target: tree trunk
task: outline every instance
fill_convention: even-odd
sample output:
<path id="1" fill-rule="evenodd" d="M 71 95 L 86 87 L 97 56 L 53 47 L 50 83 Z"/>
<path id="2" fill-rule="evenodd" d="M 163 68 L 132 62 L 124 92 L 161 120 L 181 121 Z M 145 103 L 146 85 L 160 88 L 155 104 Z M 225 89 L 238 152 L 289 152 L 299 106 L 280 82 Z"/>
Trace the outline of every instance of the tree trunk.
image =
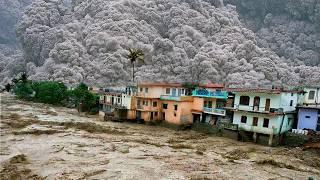
<path id="1" fill-rule="evenodd" d="M 132 78 L 134 79 L 132 79 L 134 83 L 135 77 L 134 65 L 134 61 L 132 64 L 132 70 L 133 68 L 132 73 Z"/>

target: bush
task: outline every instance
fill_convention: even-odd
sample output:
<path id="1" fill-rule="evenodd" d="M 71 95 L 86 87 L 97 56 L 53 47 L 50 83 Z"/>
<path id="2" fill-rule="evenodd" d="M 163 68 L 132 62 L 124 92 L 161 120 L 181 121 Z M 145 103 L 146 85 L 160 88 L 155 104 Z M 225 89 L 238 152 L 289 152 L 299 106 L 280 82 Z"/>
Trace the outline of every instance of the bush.
<path id="1" fill-rule="evenodd" d="M 47 81 L 49 82 L 39 82 L 33 83 L 33 88 L 35 91 L 35 95 L 34 99 L 39 102 L 51 104 L 57 104 L 64 105 L 65 101 L 67 98 L 67 88 L 63 83 L 51 81 Z"/>

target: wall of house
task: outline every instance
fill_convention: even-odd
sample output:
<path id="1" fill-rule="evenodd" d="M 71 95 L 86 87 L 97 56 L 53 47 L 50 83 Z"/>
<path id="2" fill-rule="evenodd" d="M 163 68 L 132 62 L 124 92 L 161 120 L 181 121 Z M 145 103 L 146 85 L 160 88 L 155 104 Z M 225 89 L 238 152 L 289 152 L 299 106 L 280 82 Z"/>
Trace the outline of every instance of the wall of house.
<path id="1" fill-rule="evenodd" d="M 283 108 L 284 112 L 289 111 L 294 111 L 297 104 L 298 99 L 298 95 L 295 93 L 293 93 L 293 97 L 291 93 L 272 94 L 262 93 L 258 93 L 240 92 L 236 92 L 235 95 L 235 99 L 234 108 L 240 107 L 239 108 L 240 110 L 251 111 L 253 110 L 254 100 L 255 97 L 260 97 L 259 111 L 265 111 L 266 101 L 266 99 L 270 99 L 270 108 L 274 108 L 278 109 L 279 108 Z M 248 106 L 244 105 L 240 105 L 240 97 L 242 96 L 249 96 L 250 98 L 250 102 Z M 291 107 L 290 105 L 290 101 L 293 100 L 293 103 Z"/>
<path id="2" fill-rule="evenodd" d="M 304 129 L 304 128 L 316 130 L 317 123 L 318 119 L 318 109 L 314 109 L 300 108 L 298 112 L 298 124 L 297 128 L 300 129 Z"/>
<path id="3" fill-rule="evenodd" d="M 284 112 L 293 111 L 297 110 L 296 109 L 297 104 L 298 100 L 298 94 L 296 93 L 291 93 L 289 93 L 285 92 L 281 93 L 281 96 L 280 107 L 284 109 Z M 293 102 L 291 106 L 290 105 L 291 101 Z"/>
<path id="4" fill-rule="evenodd" d="M 138 88 L 138 96 L 153 98 L 160 98 L 161 95 L 163 95 L 178 96 L 179 94 L 179 89 L 184 89 L 184 93 L 183 93 L 179 95 L 184 96 L 185 94 L 185 88 L 181 87 L 161 86 L 141 86 L 139 87 Z M 170 93 L 168 94 L 166 93 L 166 89 L 168 88 L 170 89 Z M 173 89 L 176 89 L 175 94 L 173 90 Z M 146 88 L 148 88 L 148 92 L 146 92 Z"/>
<path id="5" fill-rule="evenodd" d="M 193 102 L 189 102 L 171 101 L 162 101 L 161 108 L 162 106 L 162 104 L 167 104 L 168 109 L 163 109 L 162 107 L 162 112 L 166 113 L 165 114 L 165 121 L 172 124 L 178 124 L 176 125 L 183 124 L 187 124 L 192 122 L 192 113 L 191 113 Z M 177 110 L 174 110 L 174 105 L 178 105 L 178 106 Z"/>
<path id="6" fill-rule="evenodd" d="M 283 115 L 271 116 L 266 115 L 257 113 L 250 113 L 246 112 L 236 111 L 234 114 L 233 120 L 233 124 L 238 124 L 240 129 L 241 128 L 247 131 L 255 132 L 259 133 L 268 134 L 272 133 L 274 134 L 278 134 L 280 129 L 281 123 L 283 120 L 281 131 L 281 133 L 285 132 L 291 129 L 293 122 L 293 115 L 291 114 L 284 115 L 283 119 Z M 269 119 L 269 124 L 267 128 L 262 126 L 264 125 L 263 124 L 264 118 Z M 258 117 L 258 122 L 257 126 L 252 126 L 253 122 L 253 117 Z M 247 122 L 245 123 L 241 123 L 241 116 L 247 116 Z"/>
<path id="7" fill-rule="evenodd" d="M 303 103 L 305 104 L 309 104 L 320 103 L 320 88 L 316 89 L 318 88 L 305 88 L 304 91 L 306 92 L 303 97 Z M 311 91 L 315 91 L 315 97 L 313 99 L 309 99 L 309 92 Z"/>
<path id="8" fill-rule="evenodd" d="M 199 111 L 203 111 L 204 101 L 204 99 L 199 97 L 194 97 L 193 100 L 193 110 Z"/>

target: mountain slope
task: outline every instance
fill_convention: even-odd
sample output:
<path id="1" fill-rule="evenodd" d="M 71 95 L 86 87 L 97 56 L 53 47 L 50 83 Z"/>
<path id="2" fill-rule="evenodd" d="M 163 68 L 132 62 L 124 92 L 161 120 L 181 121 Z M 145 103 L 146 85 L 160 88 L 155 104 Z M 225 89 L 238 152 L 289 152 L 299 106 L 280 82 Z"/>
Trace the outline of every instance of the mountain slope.
<path id="1" fill-rule="evenodd" d="M 55 1 L 34 0 L 32 4 L 27 10 L 17 28 L 17 33 L 23 48 L 27 64 L 27 69 L 32 79 L 43 80 L 51 79 L 62 81 L 66 83 L 76 83 L 82 81 L 91 84 L 100 84 L 104 85 L 118 83 L 124 84 L 130 80 L 131 66 L 126 58 L 127 48 L 140 48 L 146 53 L 146 63 L 138 65 L 137 77 L 139 81 L 212 81 L 243 86 L 274 85 L 285 84 L 289 85 L 310 84 L 320 84 L 319 80 L 320 72 L 319 67 L 308 67 L 303 64 L 299 66 L 292 66 L 287 64 L 288 60 L 284 57 L 281 58 L 269 48 L 260 48 L 261 40 L 239 20 L 239 16 L 235 6 L 228 5 L 224 6 L 222 1 L 218 0 L 124 0 L 117 1 L 91 0 Z"/>

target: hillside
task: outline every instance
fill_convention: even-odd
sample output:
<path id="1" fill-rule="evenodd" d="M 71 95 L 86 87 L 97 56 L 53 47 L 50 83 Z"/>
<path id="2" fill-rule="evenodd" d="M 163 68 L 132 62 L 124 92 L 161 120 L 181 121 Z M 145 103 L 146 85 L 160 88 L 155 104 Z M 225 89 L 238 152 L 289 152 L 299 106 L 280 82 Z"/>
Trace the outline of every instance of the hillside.
<path id="1" fill-rule="evenodd" d="M 137 75 L 138 81 L 185 81 L 200 82 L 213 81 L 240 86 L 281 85 L 320 84 L 320 69 L 319 65 L 318 36 L 315 25 L 318 21 L 317 14 L 310 16 L 310 20 L 297 20 L 286 15 L 266 11 L 260 17 L 255 14 L 260 11 L 259 1 L 241 1 L 201 0 L 122 0 L 118 1 L 90 0 L 54 1 L 34 0 L 31 6 L 27 8 L 17 28 L 18 37 L 22 45 L 26 62 L 26 68 L 32 79 L 41 80 L 58 80 L 67 83 L 76 83 L 82 81 L 91 84 L 100 84 L 104 85 L 118 83 L 123 84 L 130 81 L 131 66 L 126 57 L 128 48 L 141 48 L 146 54 L 145 64 L 139 64 Z M 294 29 L 299 36 L 288 42 L 284 37 L 293 37 Z M 298 24 L 307 28 L 294 28 Z"/>

